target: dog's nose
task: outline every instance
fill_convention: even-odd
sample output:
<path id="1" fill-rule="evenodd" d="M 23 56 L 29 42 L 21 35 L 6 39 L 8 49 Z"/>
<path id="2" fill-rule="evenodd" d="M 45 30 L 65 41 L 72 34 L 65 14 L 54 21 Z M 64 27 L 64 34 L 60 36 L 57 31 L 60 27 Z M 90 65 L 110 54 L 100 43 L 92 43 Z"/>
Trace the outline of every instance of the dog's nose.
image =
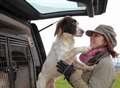
<path id="1" fill-rule="evenodd" d="M 79 28 L 80 35 L 81 34 L 85 33 L 83 32 L 85 31 L 81 28 Z"/>
<path id="2" fill-rule="evenodd" d="M 81 33 L 83 34 L 84 32 L 85 31 L 81 29 Z"/>
<path id="3" fill-rule="evenodd" d="M 80 37 L 83 35 L 84 31 L 83 29 L 79 28 L 76 33 L 75 36 Z"/>

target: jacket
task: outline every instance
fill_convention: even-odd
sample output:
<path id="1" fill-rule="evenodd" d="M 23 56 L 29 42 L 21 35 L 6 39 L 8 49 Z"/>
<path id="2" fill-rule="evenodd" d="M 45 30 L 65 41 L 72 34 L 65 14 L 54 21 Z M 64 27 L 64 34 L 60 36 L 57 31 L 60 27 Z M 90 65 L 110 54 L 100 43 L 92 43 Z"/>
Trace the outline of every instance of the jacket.
<path id="1" fill-rule="evenodd" d="M 112 85 L 114 81 L 115 77 L 115 69 L 113 65 L 112 59 L 110 55 L 103 57 L 102 58 L 91 73 L 90 76 L 90 78 L 88 80 L 88 88 L 112 88 Z"/>

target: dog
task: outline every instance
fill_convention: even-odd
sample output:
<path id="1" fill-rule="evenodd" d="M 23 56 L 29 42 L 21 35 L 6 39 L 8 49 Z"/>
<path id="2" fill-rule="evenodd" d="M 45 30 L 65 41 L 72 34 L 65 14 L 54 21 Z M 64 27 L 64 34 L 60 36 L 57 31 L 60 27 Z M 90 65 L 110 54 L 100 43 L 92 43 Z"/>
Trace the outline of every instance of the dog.
<path id="1" fill-rule="evenodd" d="M 77 37 L 81 37 L 83 35 L 84 31 L 79 27 L 78 26 L 78 22 L 76 20 L 69 16 L 66 16 L 57 23 L 55 34 L 56 38 L 55 42 L 52 45 L 52 47 L 50 51 L 44 64 L 43 65 L 41 72 L 39 74 L 37 82 L 37 88 L 54 88 L 54 79 L 59 76 L 60 76 L 60 73 L 58 72 L 57 71 L 56 65 L 58 61 L 68 59 L 74 56 L 78 53 L 82 51 L 84 51 L 80 48 L 74 48 L 74 39 L 75 35 Z M 68 52 L 70 51 L 70 56 Z M 69 63 L 69 60 L 68 61 Z"/>

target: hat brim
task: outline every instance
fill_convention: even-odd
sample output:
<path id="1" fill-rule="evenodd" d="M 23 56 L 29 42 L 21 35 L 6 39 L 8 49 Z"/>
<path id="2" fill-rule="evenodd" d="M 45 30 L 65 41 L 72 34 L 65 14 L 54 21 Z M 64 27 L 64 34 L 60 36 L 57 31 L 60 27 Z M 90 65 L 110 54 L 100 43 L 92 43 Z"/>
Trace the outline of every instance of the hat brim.
<path id="1" fill-rule="evenodd" d="M 98 31 L 89 30 L 87 31 L 86 32 L 87 37 L 88 36 L 92 36 L 94 34 L 92 33 L 97 33 L 103 35 L 104 35 L 104 34 Z"/>

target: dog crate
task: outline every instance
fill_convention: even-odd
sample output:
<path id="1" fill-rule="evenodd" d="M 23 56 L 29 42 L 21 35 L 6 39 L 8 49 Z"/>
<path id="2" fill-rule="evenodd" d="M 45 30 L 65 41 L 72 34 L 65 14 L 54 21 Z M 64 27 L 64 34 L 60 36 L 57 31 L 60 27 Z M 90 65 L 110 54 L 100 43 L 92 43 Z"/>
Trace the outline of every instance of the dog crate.
<path id="1" fill-rule="evenodd" d="M 31 53 L 29 47 L 27 40 L 24 38 L 19 37 L 15 36 L 7 35 L 6 37 L 6 34 L 0 34 L 0 88 L 35 88 L 35 80 L 34 67 Z"/>

